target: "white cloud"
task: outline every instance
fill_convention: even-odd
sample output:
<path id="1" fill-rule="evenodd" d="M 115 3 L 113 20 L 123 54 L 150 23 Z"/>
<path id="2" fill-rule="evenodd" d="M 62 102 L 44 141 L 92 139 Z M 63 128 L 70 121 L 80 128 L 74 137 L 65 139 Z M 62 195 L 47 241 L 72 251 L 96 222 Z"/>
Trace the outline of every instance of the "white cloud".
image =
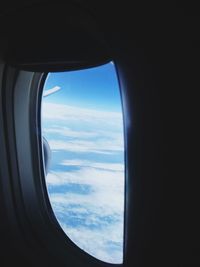
<path id="1" fill-rule="evenodd" d="M 46 120 L 51 120 L 55 121 L 58 120 L 68 122 L 74 122 L 74 121 L 78 122 L 91 123 L 94 125 L 104 127 L 108 126 L 111 127 L 119 127 L 119 125 L 121 129 L 122 123 L 122 114 L 119 112 L 115 112 L 101 111 L 89 109 L 80 108 L 66 105 L 50 103 L 43 102 L 42 111 L 42 118 Z"/>
<path id="2" fill-rule="evenodd" d="M 98 231 L 94 231 L 90 229 L 82 227 L 77 228 L 73 228 L 68 226 L 62 223 L 62 227 L 72 241 L 85 251 L 89 253 L 95 257 L 106 262 L 113 263 L 122 263 L 123 257 L 123 236 L 122 231 L 118 231 L 123 229 L 123 225 L 120 223 L 116 223 L 116 224 L 106 228 Z M 111 246 L 111 243 L 114 243 L 118 245 L 118 249 L 117 250 L 108 248 Z M 81 243 L 80 240 L 80 236 L 81 238 Z"/>
<path id="3" fill-rule="evenodd" d="M 124 191 L 124 171 L 110 171 L 102 169 L 98 169 L 83 167 L 80 169 L 75 171 L 67 172 L 56 172 L 48 174 L 46 180 L 48 187 L 53 186 L 62 186 L 71 184 L 82 185 L 87 185 L 91 187 L 91 194 L 83 195 L 69 192 L 60 194 L 56 193 L 51 195 L 51 199 L 54 203 L 58 203 L 64 205 L 75 204 L 83 204 L 87 207 L 93 205 L 98 206 L 99 210 L 101 206 L 103 210 L 107 209 L 108 213 L 111 212 L 119 213 L 123 211 Z"/>
<path id="4" fill-rule="evenodd" d="M 61 186 L 72 184 L 81 185 L 79 186 L 87 185 L 91 186 L 91 191 L 87 194 L 83 195 L 78 192 L 52 193 L 50 195 L 51 204 L 57 217 L 64 218 L 58 221 L 67 235 L 73 242 L 81 248 L 95 257 L 101 260 L 112 263 L 121 263 L 123 254 L 123 227 L 124 205 L 124 172 L 117 170 L 119 166 L 110 166 L 106 164 L 103 169 L 99 169 L 84 167 L 77 171 L 67 172 L 59 172 L 47 174 L 47 183 L 49 187 L 54 186 Z M 72 221 L 83 222 L 75 225 L 66 222 L 65 218 L 69 218 L 71 216 Z M 115 170 L 103 170 L 110 167 Z M 105 218 L 109 218 L 111 221 L 106 221 Z M 91 225 L 96 225 L 96 228 L 92 228 Z M 80 161 L 83 166 L 85 163 Z"/>
<path id="5" fill-rule="evenodd" d="M 62 150 L 74 152 L 87 152 L 106 154 L 113 154 L 113 152 L 121 152 L 124 148 L 122 116 L 121 113 L 98 111 L 80 108 L 57 104 L 48 103 L 44 103 L 43 108 L 44 125 L 43 134 L 49 136 L 48 140 L 52 150 Z M 55 124 L 56 121 L 57 127 Z"/>
<path id="6" fill-rule="evenodd" d="M 63 165 L 70 166 L 87 167 L 90 167 L 100 169 L 116 171 L 124 171 L 124 164 L 118 163 L 101 163 L 93 161 L 94 162 L 87 160 L 81 160 L 77 159 L 75 160 L 64 160 L 60 163 Z"/>
<path id="7" fill-rule="evenodd" d="M 75 138 L 81 138 L 81 139 L 97 137 L 100 134 L 97 132 L 83 131 L 73 130 L 68 127 L 60 127 L 56 126 L 58 127 L 46 128 L 44 128 L 43 131 L 45 134 L 48 133 L 58 134 L 66 137 Z"/>
<path id="8" fill-rule="evenodd" d="M 123 227 L 124 205 L 124 173 L 120 165 L 114 164 L 102 164 L 94 163 L 93 168 L 83 167 L 77 171 L 48 173 L 47 180 L 48 187 L 62 186 L 72 184 L 81 185 L 90 185 L 92 190 L 86 195 L 79 194 L 78 192 L 52 193 L 49 196 L 54 211 L 57 216 L 63 218 L 59 223 L 69 238 L 83 250 L 97 258 L 106 262 L 115 263 L 121 263 L 123 255 Z M 82 222 L 75 226 L 70 223 L 67 224 L 65 218 L 69 218 L 71 216 L 75 216 L 71 218 L 74 221 Z M 81 164 L 80 166 L 88 165 L 86 164 L 90 162 L 80 161 L 71 161 L 71 164 Z M 104 217 L 108 217 L 113 222 L 105 221 Z M 100 226 L 94 229 L 90 226 L 92 225 Z M 95 167 L 102 167 L 102 169 L 95 169 Z M 70 163 L 70 161 L 66 161 L 65 163 Z M 112 170 L 104 170 L 109 168 Z"/>
<path id="9" fill-rule="evenodd" d="M 99 139 L 91 141 L 83 140 L 68 140 L 64 141 L 58 140 L 49 140 L 49 143 L 51 150 L 61 150 L 73 152 L 80 152 L 78 153 L 85 152 L 93 153 L 108 154 L 113 154 L 113 152 L 121 152 L 123 151 L 123 147 L 116 139 L 114 142 L 111 140 L 97 140 Z"/>
<path id="10" fill-rule="evenodd" d="M 122 163 L 104 162 L 96 162 L 94 156 L 93 160 L 69 159 L 63 158 L 60 162 L 64 171 L 52 171 L 47 175 L 46 180 L 51 203 L 55 214 L 60 218 L 59 222 L 69 238 L 84 250 L 95 257 L 110 263 L 121 263 L 123 251 L 123 225 L 124 203 L 124 167 Z M 80 108 L 57 104 L 47 103 L 43 103 L 43 117 L 45 123 L 44 134 L 51 137 L 47 139 L 53 152 L 52 157 L 57 157 L 56 151 L 61 151 L 83 153 L 99 153 L 98 157 L 102 156 L 102 160 L 110 155 L 111 160 L 114 153 L 119 153 L 123 155 L 124 146 L 123 141 L 122 114 L 115 112 L 99 111 Z M 67 171 L 69 166 L 77 166 L 78 170 Z M 90 188 L 86 193 L 81 194 L 81 188 Z M 70 218 L 75 220 L 74 223 L 68 223 Z M 94 230 L 91 226 L 93 225 L 97 226 Z M 73 186 L 79 189 L 74 191 Z M 76 220 L 79 224 L 74 225 Z M 62 188 L 61 192 L 58 188 Z"/>
<path id="11" fill-rule="evenodd" d="M 87 127 L 87 130 L 83 131 L 78 128 L 79 129 L 74 129 L 74 128 L 72 124 L 72 128 L 63 126 L 61 125 L 53 125 L 46 127 L 43 128 L 43 134 L 56 134 L 58 138 L 56 139 L 60 139 L 58 135 L 65 137 L 73 138 L 77 140 L 78 137 L 80 139 L 78 140 L 85 139 L 94 140 L 94 138 L 102 139 L 105 140 L 105 139 L 112 140 L 112 142 L 119 142 L 123 147 L 123 134 L 122 129 L 120 129 L 116 131 L 116 129 L 108 129 L 104 131 L 102 130 L 96 129 L 92 123 L 91 121 L 90 127 Z"/>
<path id="12" fill-rule="evenodd" d="M 105 222 L 100 218 L 110 216 L 111 220 L 113 218 L 122 221 L 122 219 L 124 208 L 124 196 L 118 192 L 112 191 L 110 190 L 111 195 L 109 197 L 108 192 L 103 192 L 103 190 L 99 190 L 98 192 L 93 192 L 86 195 L 82 195 L 77 193 L 51 193 L 50 196 L 51 203 L 54 208 L 55 212 L 61 211 L 66 217 L 70 210 L 73 210 L 77 217 L 84 213 L 77 209 L 76 206 L 78 206 L 82 209 L 86 209 L 85 214 L 90 214 L 86 217 L 88 215 L 84 215 L 87 220 L 91 222 L 91 216 L 93 215 L 98 222 L 99 226 Z"/>
<path id="13" fill-rule="evenodd" d="M 107 194 L 107 191 L 120 190 L 120 192 L 123 192 L 124 176 L 124 172 L 122 171 L 114 171 L 106 170 L 106 166 L 105 165 L 105 169 L 98 169 L 87 167 L 83 167 L 78 170 L 62 172 L 51 172 L 47 175 L 46 180 L 48 185 L 58 186 L 67 184 L 71 183 L 75 184 L 79 184 L 90 185 L 94 187 L 92 188 L 99 188 L 103 189 Z"/>

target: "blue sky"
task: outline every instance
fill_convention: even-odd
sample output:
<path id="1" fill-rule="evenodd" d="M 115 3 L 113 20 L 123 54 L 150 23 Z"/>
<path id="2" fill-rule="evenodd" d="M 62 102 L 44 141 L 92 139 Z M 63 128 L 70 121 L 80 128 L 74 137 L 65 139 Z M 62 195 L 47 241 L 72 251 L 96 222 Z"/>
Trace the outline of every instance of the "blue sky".
<path id="1" fill-rule="evenodd" d="M 54 101 L 57 103 L 67 104 L 80 107 L 84 107 L 99 110 L 117 111 L 121 111 L 121 106 L 119 92 L 116 93 L 116 88 L 118 91 L 118 82 L 116 72 L 113 64 L 109 63 L 100 67 L 86 69 L 83 71 L 77 71 L 61 72 L 50 74 L 46 81 L 45 88 L 47 90 L 58 85 L 63 89 L 54 96 Z M 50 102 L 53 100 L 50 98 L 46 98 L 45 101 Z"/>
<path id="2" fill-rule="evenodd" d="M 62 89 L 47 97 L 43 98 L 42 107 L 42 118 L 43 134 L 49 142 L 52 153 L 50 170 L 46 178 L 47 187 L 52 207 L 59 223 L 69 238 L 82 249 L 100 260 L 112 263 L 122 263 L 123 251 L 124 195 L 124 156 L 123 123 L 119 90 L 114 64 L 110 63 L 99 67 L 80 71 L 56 73 L 49 74 L 45 86 L 44 91 L 58 86 Z"/>

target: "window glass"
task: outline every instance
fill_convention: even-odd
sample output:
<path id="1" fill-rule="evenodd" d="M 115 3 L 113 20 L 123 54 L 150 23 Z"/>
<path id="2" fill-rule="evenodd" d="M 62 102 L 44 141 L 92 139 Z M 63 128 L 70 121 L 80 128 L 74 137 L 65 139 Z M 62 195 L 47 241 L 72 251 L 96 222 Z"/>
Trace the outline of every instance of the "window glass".
<path id="1" fill-rule="evenodd" d="M 50 152 L 45 154 L 50 158 L 49 170 L 46 176 L 46 184 L 51 205 L 58 222 L 68 237 L 83 250 L 93 256 L 103 261 L 117 264 L 123 262 L 124 203 L 124 143 L 122 109 L 119 86 L 114 65 L 111 61 L 110 63 L 99 67 L 82 70 L 56 73 L 49 73 L 44 88 L 42 102 L 42 132 L 45 143 L 49 144 Z"/>

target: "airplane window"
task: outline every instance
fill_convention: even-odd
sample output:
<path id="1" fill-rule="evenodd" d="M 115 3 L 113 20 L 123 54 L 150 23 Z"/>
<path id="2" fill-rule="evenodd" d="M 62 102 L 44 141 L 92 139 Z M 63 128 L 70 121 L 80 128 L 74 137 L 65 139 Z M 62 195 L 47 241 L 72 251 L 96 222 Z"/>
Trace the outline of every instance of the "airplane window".
<path id="1" fill-rule="evenodd" d="M 105 262 L 119 264 L 123 262 L 124 203 L 124 140 L 122 110 L 119 86 L 114 64 L 110 63 L 97 67 L 83 70 L 54 73 L 49 73 L 44 86 L 42 102 L 42 126 L 43 144 L 45 148 L 44 156 L 48 158 L 48 173 L 46 177 L 46 184 L 51 205 L 59 224 L 69 238 L 83 250 L 96 258 Z"/>

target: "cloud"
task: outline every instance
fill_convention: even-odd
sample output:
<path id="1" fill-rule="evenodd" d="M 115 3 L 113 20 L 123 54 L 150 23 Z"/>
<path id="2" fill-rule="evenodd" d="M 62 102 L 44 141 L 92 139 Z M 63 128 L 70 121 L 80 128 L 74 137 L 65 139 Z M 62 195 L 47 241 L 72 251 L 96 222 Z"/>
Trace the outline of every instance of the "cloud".
<path id="1" fill-rule="evenodd" d="M 43 133 L 48 141 L 52 150 L 62 150 L 74 152 L 87 152 L 103 154 L 110 154 L 122 152 L 124 148 L 122 116 L 121 113 L 113 112 L 98 111 L 57 104 L 47 103 L 44 102 L 43 111 L 44 122 Z"/>
<path id="2" fill-rule="evenodd" d="M 109 226 L 118 222 L 123 223 L 123 201 L 121 195 L 121 202 L 114 203 L 115 198 L 111 199 L 111 203 L 106 203 L 106 201 L 100 201 L 100 196 L 95 196 L 95 192 L 87 195 L 83 195 L 72 193 L 60 193 L 54 194 L 50 194 L 52 206 L 59 219 L 61 214 L 61 221 L 67 223 L 75 228 L 83 226 L 89 229 L 99 231 L 105 229 Z M 124 229 L 119 228 L 118 231 L 122 231 Z M 102 198 L 105 194 L 101 193 Z M 64 221 L 62 218 L 64 214 Z"/>
<path id="3" fill-rule="evenodd" d="M 57 186 L 59 186 L 69 184 L 78 184 L 89 185 L 93 187 L 93 189 L 97 191 L 102 190 L 107 194 L 109 195 L 111 192 L 111 198 L 112 196 L 112 192 L 123 194 L 124 190 L 124 172 L 122 171 L 114 171 L 106 170 L 106 166 L 105 165 L 104 169 L 97 169 L 89 167 L 83 167 L 78 170 L 62 172 L 51 172 L 47 175 L 46 180 L 48 185 Z"/>
<path id="4" fill-rule="evenodd" d="M 56 127 L 48 128 L 44 128 L 43 131 L 46 134 L 50 133 L 54 134 L 58 134 L 65 137 L 75 138 L 79 138 L 84 139 L 93 138 L 99 136 L 99 133 L 97 132 L 83 131 L 73 130 L 68 127 L 62 127 L 58 126 Z"/>
<path id="5" fill-rule="evenodd" d="M 112 154 L 118 152 L 122 152 L 123 150 L 122 145 L 116 141 L 114 143 L 110 140 L 95 140 L 91 141 L 79 140 L 68 140 L 64 141 L 54 139 L 56 140 L 49 140 L 48 139 L 51 150 L 62 150 L 70 152 L 77 152 L 82 153 L 84 152 L 106 154 Z"/>
<path id="6" fill-rule="evenodd" d="M 93 161 L 86 160 L 82 160 L 77 159 L 73 160 L 64 160 L 60 163 L 63 165 L 70 166 L 87 167 L 90 167 L 99 169 L 115 171 L 124 171 L 124 164 L 120 163 L 101 163 Z"/>
<path id="7" fill-rule="evenodd" d="M 64 193 L 53 193 L 49 194 L 51 203 L 59 223 L 68 237 L 78 246 L 86 252 L 103 261 L 113 263 L 121 263 L 123 255 L 123 226 L 124 206 L 124 189 L 123 172 L 117 171 L 111 171 L 97 170 L 84 168 L 79 171 L 49 174 L 48 176 L 47 183 L 51 186 L 59 186 L 74 183 L 81 186 L 85 184 L 91 185 L 92 189 L 88 194 L 84 195 L 79 194 L 79 192 L 69 192 L 68 190 Z"/>
<path id="8" fill-rule="evenodd" d="M 58 127 L 44 128 L 43 133 L 49 143 L 52 150 L 62 150 L 76 152 L 82 152 L 80 153 L 86 152 L 106 154 L 112 154 L 116 152 L 121 152 L 124 150 L 124 146 L 123 133 L 119 131 L 115 131 L 111 129 L 109 129 L 106 131 L 99 130 L 94 127 L 93 129 L 90 124 L 91 129 L 88 129 L 88 127 L 84 127 L 88 130 L 83 131 L 78 129 L 72 129 L 68 127 L 62 126 Z"/>
<path id="9" fill-rule="evenodd" d="M 100 126 L 105 128 L 106 126 L 111 127 L 118 127 L 123 125 L 122 120 L 122 114 L 119 112 L 114 112 L 102 111 L 90 109 L 80 108 L 66 105 L 60 104 L 49 103 L 43 102 L 42 111 L 42 116 L 43 120 L 53 120 L 54 122 L 57 120 L 63 121 L 67 122 L 92 123 L 92 125 Z"/>
<path id="10" fill-rule="evenodd" d="M 122 263 L 123 257 L 123 236 L 119 230 L 123 227 L 120 223 L 116 223 L 116 224 L 106 228 L 100 231 L 94 231 L 87 229 L 83 227 L 76 228 L 69 227 L 68 225 L 62 224 L 62 227 L 67 234 L 70 239 L 82 249 L 90 254 L 95 257 L 106 262 L 120 264 L 118 263 Z M 80 238 L 81 237 L 82 241 L 80 244 Z M 115 247 L 113 250 L 113 245 Z"/>
<path id="11" fill-rule="evenodd" d="M 43 134 L 55 134 L 58 140 L 59 138 L 60 140 L 60 136 L 65 137 L 67 137 L 81 140 L 82 139 L 96 140 L 96 138 L 101 139 L 106 139 L 119 142 L 123 147 L 123 133 L 122 128 L 116 131 L 116 129 L 112 129 L 112 128 L 105 130 L 96 129 L 92 123 L 92 121 L 89 128 L 87 124 L 87 128 L 84 131 L 78 128 L 73 126 L 72 124 L 70 129 L 70 127 L 63 126 L 61 123 L 58 127 L 58 125 L 53 125 L 53 124 L 49 126 L 43 127 Z"/>
<path id="12" fill-rule="evenodd" d="M 113 163 L 113 156 L 120 155 L 119 158 L 123 158 L 124 148 L 122 114 L 115 112 L 99 111 L 74 107 L 63 105 L 43 102 L 43 133 L 46 137 L 52 150 L 52 159 L 60 159 L 59 165 L 62 165 L 62 171 L 51 170 L 46 179 L 49 196 L 51 204 L 59 223 L 69 238 L 81 248 L 95 257 L 101 260 L 112 263 L 121 263 L 123 255 L 123 228 L 124 206 L 124 166 L 123 162 Z M 77 158 L 67 159 L 66 152 L 76 152 Z M 109 162 L 104 162 L 106 157 Z M 85 159 L 80 159 L 83 155 Z"/>
<path id="13" fill-rule="evenodd" d="M 123 227 L 124 205 L 124 175 L 123 166 L 119 164 L 100 163 L 81 160 L 73 160 L 69 161 L 65 160 L 63 164 L 70 164 L 74 165 L 79 164 L 80 169 L 68 172 L 59 172 L 49 173 L 47 177 L 47 182 L 48 188 L 65 187 L 65 185 L 75 184 L 80 186 L 87 185 L 91 187 L 91 189 L 88 194 L 80 194 L 78 190 L 77 192 L 67 190 L 62 193 L 53 193 L 49 194 L 52 206 L 60 225 L 71 240 L 77 245 L 88 253 L 101 260 L 112 263 L 121 263 L 123 255 Z M 87 167 L 86 165 L 89 165 L 93 167 Z"/>

